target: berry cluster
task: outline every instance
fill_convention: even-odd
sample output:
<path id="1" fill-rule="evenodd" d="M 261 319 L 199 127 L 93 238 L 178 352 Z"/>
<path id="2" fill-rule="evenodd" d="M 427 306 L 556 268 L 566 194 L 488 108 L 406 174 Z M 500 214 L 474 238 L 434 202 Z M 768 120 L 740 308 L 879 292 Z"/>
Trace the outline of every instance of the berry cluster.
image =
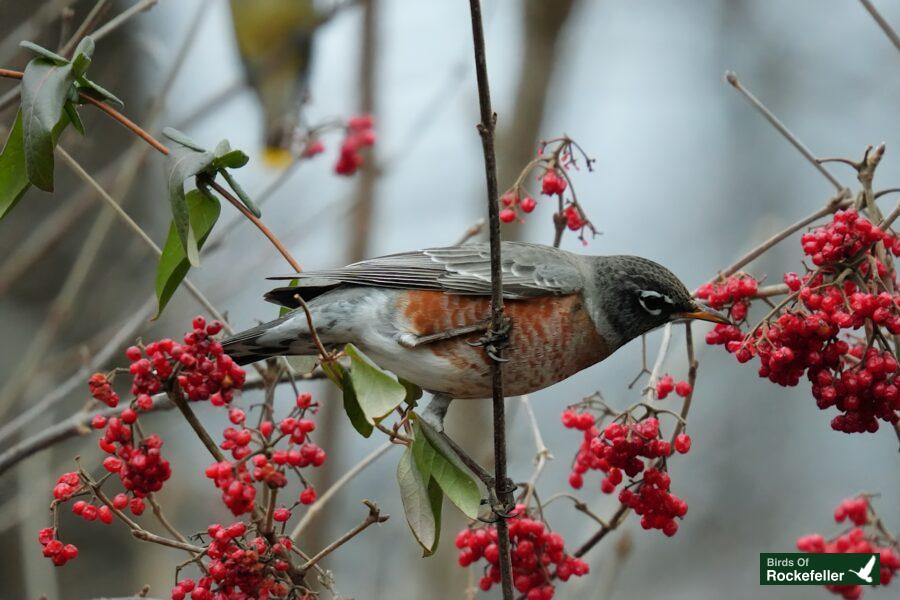
<path id="1" fill-rule="evenodd" d="M 54 565 L 61 566 L 72 560 L 78 556 L 78 550 L 76 546 L 72 544 L 64 544 L 56 538 L 56 531 L 52 528 L 48 527 L 40 530 L 38 537 L 39 541 L 43 547 L 43 555 L 51 559 Z"/>
<path id="2" fill-rule="evenodd" d="M 581 576 L 589 572 L 587 563 L 565 554 L 563 537 L 557 533 L 550 532 L 542 521 L 529 517 L 522 504 L 516 506 L 516 515 L 508 521 L 514 587 L 529 600 L 549 600 L 554 597 L 555 588 L 552 582 L 553 578 L 566 581 L 573 576 Z M 485 575 L 479 580 L 479 587 L 486 592 L 501 580 L 496 526 L 489 526 L 463 529 L 456 537 L 455 544 L 460 551 L 458 558 L 459 566 L 466 567 L 483 558 L 488 565 Z"/>
<path id="3" fill-rule="evenodd" d="M 349 119 L 347 124 L 345 137 L 341 145 L 339 158 L 335 165 L 334 169 L 337 174 L 350 176 L 355 173 L 364 163 L 364 158 L 360 152 L 362 148 L 374 145 L 376 138 L 373 128 L 374 121 L 371 115 L 361 115 Z"/>
<path id="4" fill-rule="evenodd" d="M 896 547 L 896 542 L 889 539 L 885 532 L 876 525 L 877 519 L 869 503 L 869 499 L 866 495 L 843 500 L 834 512 L 835 521 L 841 523 L 848 519 L 855 525 L 851 529 L 829 540 L 818 534 L 807 535 L 799 538 L 795 544 L 801 552 L 820 553 L 878 553 L 880 561 L 879 583 L 884 586 L 889 585 L 900 566 L 900 554 Z M 828 590 L 848 600 L 858 600 L 863 594 L 863 587 L 858 585 L 826 585 Z"/>
<path id="5" fill-rule="evenodd" d="M 517 188 L 508 191 L 501 196 L 500 201 L 503 207 L 500 211 L 499 216 L 500 220 L 505 223 L 510 223 L 516 220 L 518 214 L 516 209 L 521 209 L 523 213 L 532 213 L 538 204 L 531 196 Z"/>
<path id="6" fill-rule="evenodd" d="M 805 254 L 809 256 L 814 265 L 821 266 L 831 263 L 840 263 L 855 259 L 862 252 L 871 248 L 874 243 L 885 240 L 887 249 L 900 256 L 900 244 L 897 239 L 881 230 L 867 219 L 858 215 L 857 211 L 850 209 L 843 211 L 837 211 L 834 216 L 832 222 L 803 235 L 801 239 L 802 248 Z"/>
<path id="7" fill-rule="evenodd" d="M 156 435 L 150 435 L 139 442 L 136 446 L 128 443 L 121 444 L 116 447 L 114 456 L 107 457 L 103 462 L 103 466 L 108 472 L 118 474 L 123 486 L 137 498 L 141 498 L 161 489 L 164 482 L 170 478 L 172 472 L 169 462 L 161 456 L 160 451 L 163 441 Z M 118 424 L 116 419 L 111 419 L 107 430 Z"/>
<path id="8" fill-rule="evenodd" d="M 758 280 L 746 274 L 731 275 L 723 281 L 703 284 L 696 290 L 696 296 L 706 302 L 711 308 L 718 309 L 728 308 L 728 312 L 732 321 L 739 322 L 745 320 L 750 306 L 750 302 L 756 295 L 758 291 Z"/>
<path id="9" fill-rule="evenodd" d="M 210 560 L 206 566 L 207 574 L 196 581 L 188 578 L 179 580 L 173 588 L 171 594 L 172 600 L 183 600 L 189 596 L 192 600 L 210 600 L 217 599 L 249 600 L 287 597 L 293 591 L 293 586 L 287 574 L 291 566 L 285 558 L 292 546 L 291 538 L 283 537 L 271 545 L 262 537 L 248 538 L 247 526 L 240 521 L 226 527 L 219 524 L 210 525 L 207 530 L 210 540 L 206 553 Z"/>
<path id="10" fill-rule="evenodd" d="M 679 381 L 676 383 L 673 377 L 669 374 L 665 374 L 657 382 L 655 391 L 657 399 L 662 400 L 668 397 L 673 390 L 680 397 L 685 398 L 691 394 L 693 390 L 692 385 L 687 381 Z"/>
<path id="11" fill-rule="evenodd" d="M 136 399 L 136 406 L 143 409 L 153 404 L 149 397 L 165 388 L 164 384 L 174 375 L 185 396 L 192 401 L 209 400 L 218 407 L 231 402 L 235 390 L 240 390 L 245 380 L 245 372 L 224 352 L 221 344 L 214 338 L 222 329 L 222 324 L 216 321 L 207 324 L 203 317 L 196 317 L 193 321 L 193 330 L 185 335 L 181 345 L 168 338 L 148 344 L 142 349 L 134 345 L 126 350 L 126 355 L 131 362 L 129 371 L 133 376 L 132 392 Z"/>
<path id="12" fill-rule="evenodd" d="M 225 450 L 230 450 L 235 460 L 214 463 L 206 469 L 205 474 L 222 492 L 222 499 L 235 516 L 252 511 L 257 492 L 253 484 L 260 482 L 273 489 L 283 487 L 287 484 L 287 470 L 293 470 L 299 474 L 299 469 L 322 466 L 328 456 L 325 451 L 309 439 L 317 424 L 309 416 L 319 409 L 309 393 L 300 393 L 290 414 L 277 423 L 278 434 L 273 437 L 277 425 L 271 421 L 262 421 L 258 429 L 246 427 L 246 415 L 241 409 L 230 408 L 229 419 L 241 428 L 227 427 L 223 434 L 224 440 L 219 446 Z M 298 499 L 302 504 L 310 504 L 316 499 L 315 491 L 300 475 L 305 487 Z M 285 447 L 276 446 L 283 441 L 287 442 Z M 287 520 L 290 514 L 281 513 Z"/>
<path id="13" fill-rule="evenodd" d="M 893 235 L 886 233 L 852 210 L 836 212 L 831 222 L 804 235 L 802 239 L 803 251 L 819 269 L 803 276 L 788 272 L 783 278 L 791 295 L 786 303 L 746 336 L 735 326 L 720 324 L 705 337 L 708 344 L 722 345 L 743 364 L 758 356 L 760 362 L 759 375 L 783 386 L 796 386 L 805 375 L 812 384 L 812 393 L 820 409 L 836 408 L 840 413 L 831 420 L 833 430 L 849 433 L 875 432 L 881 422 L 896 423 L 900 417 L 900 391 L 894 381 L 898 368 L 896 357 L 883 342 L 887 336 L 900 334 L 900 294 L 895 293 L 896 278 L 890 266 L 879 260 L 876 244 L 882 243 L 892 251 L 900 252 L 900 244 Z M 732 302 L 732 317 L 746 316 L 746 304 L 735 315 L 735 308 L 750 299 L 756 281 L 745 278 L 736 283 L 729 280 L 719 286 L 705 286 L 697 293 L 718 308 Z M 865 331 L 868 337 L 864 342 L 853 336 L 855 331 Z"/>
<path id="14" fill-rule="evenodd" d="M 89 379 L 88 383 L 91 396 L 110 407 L 116 407 L 120 399 L 118 395 L 112 388 L 110 379 L 106 375 L 99 373 L 95 373 Z"/>
<path id="15" fill-rule="evenodd" d="M 628 477 L 631 483 L 619 493 L 619 500 L 642 517 L 642 526 L 646 529 L 660 529 L 668 536 L 674 535 L 678 528 L 675 518 L 682 518 L 687 512 L 687 503 L 669 492 L 671 480 L 665 470 L 665 459 L 675 452 L 685 454 L 691 449 L 691 437 L 680 432 L 671 443 L 662 438 L 659 420 L 649 414 L 640 420 L 635 421 L 629 413 L 618 415 L 604 428 L 601 435 L 591 412 L 567 409 L 561 417 L 565 427 L 583 431 L 582 442 L 574 460 L 568 483 L 574 488 L 579 490 L 584 484 L 583 474 L 592 469 L 605 473 L 600 485 L 602 493 L 611 494 Z M 681 388 L 686 396 L 690 389 Z M 672 390 L 665 389 L 666 395 Z M 679 387 L 673 384 L 672 389 Z"/>

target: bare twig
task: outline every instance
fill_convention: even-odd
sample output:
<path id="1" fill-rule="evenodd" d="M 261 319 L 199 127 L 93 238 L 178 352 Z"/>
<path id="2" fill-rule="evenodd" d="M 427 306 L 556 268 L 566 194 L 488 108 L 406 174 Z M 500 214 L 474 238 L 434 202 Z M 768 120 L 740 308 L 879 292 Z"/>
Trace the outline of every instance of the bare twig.
<path id="1" fill-rule="evenodd" d="M 489 224 L 492 292 L 491 297 L 491 328 L 485 338 L 496 340 L 507 324 L 503 308 L 500 229 L 496 159 L 494 147 L 494 136 L 496 117 L 492 108 L 486 61 L 486 53 L 480 0 L 469 0 L 480 113 L 479 133 L 481 137 L 484 157 Z M 498 348 L 491 362 L 494 452 L 495 470 L 494 478 L 497 497 L 506 508 L 512 504 L 512 486 L 508 481 L 507 472 L 505 411 L 501 360 L 503 349 Z M 505 519 L 501 518 L 496 522 L 503 596 L 505 600 L 512 600 L 513 594 L 508 527 Z"/>
<path id="2" fill-rule="evenodd" d="M 751 92 L 742 85 L 733 71 L 726 71 L 725 76 L 726 80 L 746 98 L 805 158 L 840 192 L 846 188 L 836 178 L 833 174 L 824 167 L 807 147 Z"/>
<path id="3" fill-rule="evenodd" d="M 893 44 L 897 50 L 900 50 L 900 37 L 892 27 L 883 17 L 869 0 L 860 0 L 860 2 L 873 18 L 885 34 Z"/>
<path id="4" fill-rule="evenodd" d="M 218 462 L 223 462 L 227 460 L 213 439 L 200 422 L 196 415 L 190 407 L 187 400 L 181 390 L 173 385 L 167 392 L 170 401 L 178 408 L 198 437 L 213 457 Z"/>
<path id="5" fill-rule="evenodd" d="M 530 505 L 531 498 L 533 497 L 536 484 L 548 460 L 554 458 L 545 444 L 533 410 L 527 395 L 520 396 L 521 403 L 524 408 L 529 419 L 536 449 L 535 460 L 535 468 L 527 484 L 527 489 L 524 498 L 523 503 L 526 508 Z"/>
<path id="6" fill-rule="evenodd" d="M 336 494 L 348 483 L 369 466 L 375 462 L 388 451 L 397 445 L 387 441 L 367 455 L 330 486 L 307 510 L 303 517 L 291 532 L 290 537 L 296 542 L 301 534 L 315 517 Z"/>
<path id="7" fill-rule="evenodd" d="M 369 513 L 365 519 L 358 525 L 324 548 L 298 568 L 301 574 L 306 572 L 324 558 L 355 537 L 370 526 L 377 523 L 387 522 L 389 515 L 382 515 L 378 506 L 369 500 L 364 500 L 363 503 L 369 509 Z"/>

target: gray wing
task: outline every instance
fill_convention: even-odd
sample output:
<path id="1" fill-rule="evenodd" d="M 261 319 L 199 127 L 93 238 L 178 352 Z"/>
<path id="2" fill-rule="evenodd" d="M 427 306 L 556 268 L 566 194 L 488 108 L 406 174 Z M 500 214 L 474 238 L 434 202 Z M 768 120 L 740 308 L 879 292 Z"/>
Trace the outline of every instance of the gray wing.
<path id="1" fill-rule="evenodd" d="M 269 278 L 278 280 L 298 279 L 297 288 L 280 288 L 267 295 L 268 299 L 280 303 L 279 296 L 284 300 L 291 289 L 305 297 L 304 288 L 328 289 L 340 284 L 443 291 L 447 293 L 471 295 L 491 295 L 489 246 L 485 242 L 452 247 L 436 248 L 384 256 L 355 263 L 340 269 L 301 273 Z M 563 295 L 580 291 L 584 285 L 583 276 L 578 267 L 578 256 L 547 246 L 517 242 L 504 242 L 502 248 L 503 294 L 506 299 L 520 299 L 551 295 Z"/>

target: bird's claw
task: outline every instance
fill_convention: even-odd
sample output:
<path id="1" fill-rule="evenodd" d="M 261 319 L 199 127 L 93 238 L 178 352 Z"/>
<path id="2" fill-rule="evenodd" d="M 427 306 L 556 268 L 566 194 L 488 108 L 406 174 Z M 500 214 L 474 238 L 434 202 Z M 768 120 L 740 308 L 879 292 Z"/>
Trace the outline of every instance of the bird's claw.
<path id="1" fill-rule="evenodd" d="M 487 517 L 479 517 L 478 520 L 485 523 L 490 524 L 503 520 L 513 518 L 520 515 L 515 509 L 515 503 L 507 503 L 500 500 L 501 497 L 507 497 L 513 493 L 518 487 L 512 480 L 507 479 L 502 489 L 494 488 L 489 488 L 489 499 L 482 500 L 482 504 L 489 504 L 491 509 L 491 516 Z"/>
<path id="2" fill-rule="evenodd" d="M 509 318 L 504 316 L 500 328 L 496 330 L 490 329 L 480 338 L 474 342 L 467 342 L 470 346 L 482 347 L 490 358 L 496 362 L 506 362 L 510 359 L 500 356 L 500 352 L 508 346 L 512 327 L 512 322 Z"/>

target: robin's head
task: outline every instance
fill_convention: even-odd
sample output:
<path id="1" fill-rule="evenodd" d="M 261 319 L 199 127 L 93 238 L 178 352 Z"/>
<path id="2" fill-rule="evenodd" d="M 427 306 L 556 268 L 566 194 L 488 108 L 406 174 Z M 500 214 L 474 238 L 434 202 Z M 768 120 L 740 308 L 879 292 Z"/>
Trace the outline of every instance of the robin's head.
<path id="1" fill-rule="evenodd" d="M 684 284 L 668 269 L 650 260 L 633 256 L 597 257 L 596 285 L 600 304 L 597 309 L 601 311 L 619 346 L 651 330 L 670 322 L 693 319 L 722 323 L 731 323 L 726 316 L 695 300 Z"/>

